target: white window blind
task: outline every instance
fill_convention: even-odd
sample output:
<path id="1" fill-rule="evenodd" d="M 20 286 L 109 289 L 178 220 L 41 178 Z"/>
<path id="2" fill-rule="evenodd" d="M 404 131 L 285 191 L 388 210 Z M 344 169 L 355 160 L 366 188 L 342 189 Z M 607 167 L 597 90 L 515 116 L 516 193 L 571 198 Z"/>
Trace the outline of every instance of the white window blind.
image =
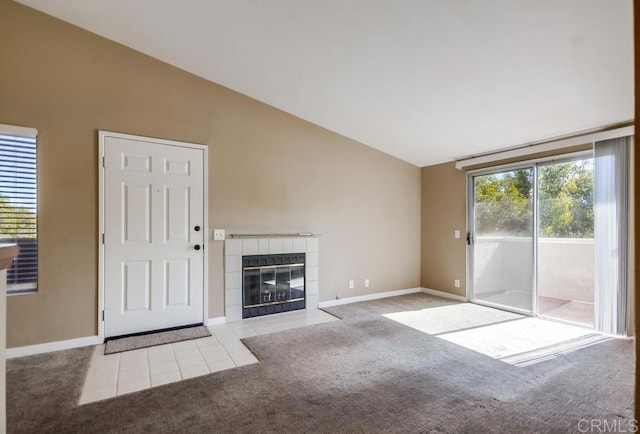
<path id="1" fill-rule="evenodd" d="M 37 290 L 38 272 L 37 208 L 37 177 L 36 138 L 34 133 L 30 137 L 8 133 L 0 129 L 0 243 L 17 243 L 20 247 L 20 252 L 7 274 L 7 286 L 8 292 L 20 292 Z"/>

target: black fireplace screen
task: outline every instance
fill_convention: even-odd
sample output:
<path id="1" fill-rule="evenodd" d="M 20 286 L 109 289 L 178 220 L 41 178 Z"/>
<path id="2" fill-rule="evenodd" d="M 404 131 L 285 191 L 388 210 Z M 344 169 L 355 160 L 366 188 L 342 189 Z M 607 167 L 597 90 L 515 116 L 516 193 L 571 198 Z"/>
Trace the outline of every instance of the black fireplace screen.
<path id="1" fill-rule="evenodd" d="M 243 256 L 243 318 L 247 318 L 305 308 L 305 253 L 295 253 L 293 254 L 263 255 Z"/>

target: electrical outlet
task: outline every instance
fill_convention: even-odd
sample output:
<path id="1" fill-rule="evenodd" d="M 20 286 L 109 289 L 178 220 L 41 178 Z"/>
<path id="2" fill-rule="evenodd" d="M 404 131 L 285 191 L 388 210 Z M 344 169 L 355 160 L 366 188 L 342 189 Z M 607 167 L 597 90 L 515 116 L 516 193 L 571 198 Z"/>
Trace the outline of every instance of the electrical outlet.
<path id="1" fill-rule="evenodd" d="M 349 280 L 349 289 L 353 289 L 354 287 L 354 280 Z"/>
<path id="2" fill-rule="evenodd" d="M 225 230 L 223 229 L 214 229 L 213 234 L 213 239 L 217 241 L 225 240 Z"/>
<path id="3" fill-rule="evenodd" d="M 369 279 L 365 279 L 364 284 L 364 286 L 368 288 L 370 285 L 370 283 Z"/>
<path id="4" fill-rule="evenodd" d="M 454 286 L 457 288 L 461 287 L 460 286 L 460 281 L 459 279 L 455 279 L 454 282 Z"/>

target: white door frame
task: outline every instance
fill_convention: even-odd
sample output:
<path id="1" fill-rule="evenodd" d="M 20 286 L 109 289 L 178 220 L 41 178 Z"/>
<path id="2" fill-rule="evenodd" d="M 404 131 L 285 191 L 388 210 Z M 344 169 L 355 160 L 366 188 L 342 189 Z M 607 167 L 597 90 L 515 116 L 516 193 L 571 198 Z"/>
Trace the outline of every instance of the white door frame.
<path id="1" fill-rule="evenodd" d="M 203 250 L 203 322 L 206 326 L 208 319 L 208 252 L 209 248 L 208 207 L 208 147 L 204 145 L 128 134 L 99 130 L 99 138 L 98 143 L 99 149 L 98 162 L 99 184 L 99 219 L 98 244 L 98 308 L 97 312 L 98 324 L 98 337 L 102 342 L 105 337 L 104 311 L 105 305 L 104 269 L 105 265 L 105 248 L 103 237 L 105 230 L 105 213 L 106 209 L 105 198 L 105 169 L 104 165 L 105 149 L 105 139 L 108 137 L 132 140 L 202 150 L 203 154 L 203 233 L 204 237 Z"/>

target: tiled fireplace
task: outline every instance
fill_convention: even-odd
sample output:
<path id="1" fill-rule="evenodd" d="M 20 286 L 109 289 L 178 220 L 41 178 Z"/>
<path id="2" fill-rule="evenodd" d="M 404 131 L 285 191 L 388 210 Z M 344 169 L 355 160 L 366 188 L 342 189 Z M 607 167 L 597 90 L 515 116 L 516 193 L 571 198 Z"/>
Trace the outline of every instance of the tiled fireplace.
<path id="1" fill-rule="evenodd" d="M 319 238 L 315 236 L 283 236 L 265 237 L 239 236 L 225 240 L 225 314 L 227 322 L 236 321 L 246 317 L 276 313 L 300 308 L 317 309 L 319 300 Z M 247 283 L 247 293 L 243 295 L 243 283 Z M 273 278 L 268 276 L 273 271 Z"/>

